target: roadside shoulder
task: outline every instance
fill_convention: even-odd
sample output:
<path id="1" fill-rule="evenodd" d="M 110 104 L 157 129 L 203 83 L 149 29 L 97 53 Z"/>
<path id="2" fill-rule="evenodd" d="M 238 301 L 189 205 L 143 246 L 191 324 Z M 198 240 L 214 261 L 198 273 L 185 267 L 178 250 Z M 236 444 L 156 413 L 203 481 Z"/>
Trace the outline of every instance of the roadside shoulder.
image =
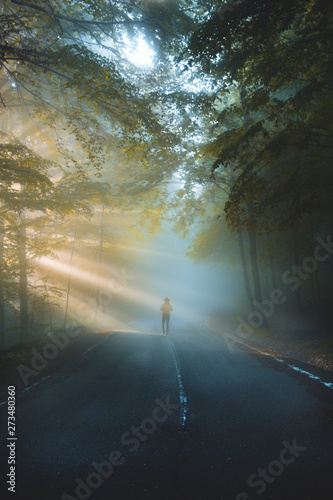
<path id="1" fill-rule="evenodd" d="M 327 371 L 333 372 L 333 341 L 329 339 L 318 338 L 302 340 L 298 340 L 277 335 L 265 329 L 261 328 L 254 332 L 244 338 L 237 336 L 236 329 L 231 323 L 225 324 L 219 320 L 209 318 L 206 323 L 207 326 L 221 336 L 225 337 L 227 343 L 229 341 L 261 351 L 268 355 L 292 359 L 310 365 L 318 367 Z"/>
<path id="2" fill-rule="evenodd" d="M 97 343 L 97 344 L 112 332 L 94 332 L 81 329 L 70 334 L 60 331 L 50 337 L 40 339 L 24 344 L 14 346 L 4 351 L 0 352 L 0 370 L 1 374 L 0 393 L 0 400 L 4 398 L 7 393 L 7 389 L 9 385 L 13 385 L 18 389 L 28 387 L 44 377 L 57 370 L 61 366 L 69 363 L 89 350 Z"/>

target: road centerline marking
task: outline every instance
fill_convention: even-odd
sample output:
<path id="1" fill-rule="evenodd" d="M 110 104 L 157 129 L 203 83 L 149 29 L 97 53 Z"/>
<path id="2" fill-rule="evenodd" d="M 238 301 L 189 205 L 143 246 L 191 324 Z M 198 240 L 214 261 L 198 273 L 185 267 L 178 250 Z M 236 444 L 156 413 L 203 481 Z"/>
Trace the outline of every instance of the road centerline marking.
<path id="1" fill-rule="evenodd" d="M 176 351 L 173 341 L 169 339 L 177 374 L 179 390 L 180 406 L 181 410 L 180 413 L 180 423 L 181 427 L 184 427 L 187 419 L 188 409 L 188 402 L 185 390 L 182 382 L 180 366 L 179 360 Z"/>
<path id="2" fill-rule="evenodd" d="M 89 352 L 96 347 L 97 347 L 98 344 L 96 344 L 94 345 L 85 351 L 82 355 L 83 356 L 84 356 Z"/>

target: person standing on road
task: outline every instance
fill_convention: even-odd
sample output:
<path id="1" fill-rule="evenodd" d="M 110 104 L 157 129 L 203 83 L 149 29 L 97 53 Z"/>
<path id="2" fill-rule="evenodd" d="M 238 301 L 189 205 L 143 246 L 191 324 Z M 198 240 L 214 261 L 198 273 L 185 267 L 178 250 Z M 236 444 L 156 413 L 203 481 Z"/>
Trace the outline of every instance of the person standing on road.
<path id="1" fill-rule="evenodd" d="M 170 312 L 174 310 L 173 309 L 170 303 L 170 299 L 165 297 L 164 302 L 160 308 L 162 312 L 162 333 L 168 335 L 169 328 Z M 165 330 L 165 326 L 166 324 L 166 328 Z"/>

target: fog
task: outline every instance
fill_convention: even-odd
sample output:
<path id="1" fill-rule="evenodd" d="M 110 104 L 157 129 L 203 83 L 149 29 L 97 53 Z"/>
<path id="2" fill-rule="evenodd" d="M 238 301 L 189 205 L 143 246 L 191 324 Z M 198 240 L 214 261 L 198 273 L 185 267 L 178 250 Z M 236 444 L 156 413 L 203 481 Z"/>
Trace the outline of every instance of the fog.
<path id="1" fill-rule="evenodd" d="M 5 10 L 3 22 L 11 28 L 7 55 L 17 69 L 2 68 L 1 174 L 0 307 L 0 338 L 4 347 L 44 337 L 58 328 L 125 329 L 141 317 L 159 321 L 161 301 L 168 296 L 173 306 L 172 322 L 203 325 L 212 317 L 235 319 L 240 315 L 259 317 L 258 308 L 280 287 L 286 301 L 272 312 L 266 302 L 269 317 L 264 326 L 284 333 L 329 331 L 333 272 L 332 259 L 315 255 L 318 237 L 327 242 L 327 257 L 331 256 L 332 210 L 330 154 L 331 140 L 326 112 L 330 98 L 329 50 L 308 61 L 300 43 L 283 48 L 269 79 L 264 68 L 272 66 L 272 58 L 248 60 L 248 42 L 244 43 L 242 22 L 237 19 L 227 48 L 215 30 L 215 1 L 204 14 L 199 3 L 160 2 L 137 6 L 119 3 L 118 20 L 109 32 L 100 31 L 100 16 L 115 18 L 112 5 L 105 2 L 105 12 L 73 5 L 72 19 L 62 29 L 62 36 L 55 35 L 67 6 L 55 5 L 55 32 L 42 8 L 37 24 L 22 23 L 22 19 L 34 20 L 34 5 L 12 5 L 11 15 Z M 266 13 L 258 11 L 258 32 L 250 26 L 255 48 L 265 40 L 265 54 L 270 54 L 271 33 L 261 34 Z M 318 23 L 311 9 L 299 6 L 304 15 L 304 43 L 308 43 L 308 27 Z M 41 50 L 27 62 L 21 52 L 33 36 Z M 280 9 L 266 5 L 270 20 L 276 18 L 275 37 L 280 38 Z M 62 67 L 55 71 L 38 58 L 50 50 L 49 59 Z M 80 15 L 97 16 L 92 25 L 78 22 Z M 313 46 L 321 48 L 323 27 L 319 26 Z M 299 25 L 291 9 L 287 26 Z M 236 65 L 232 49 L 239 45 L 240 57 Z M 197 246 L 191 253 L 195 261 L 185 256 L 194 241 Z M 297 54 L 289 67 L 288 50 Z M 298 78 L 318 73 L 318 80 Z M 247 13 L 243 23 L 251 25 L 252 16 Z M 230 8 L 228 15 L 237 16 L 237 8 Z M 306 88 L 314 85 L 312 95 L 307 97 Z M 147 13 L 147 25 L 141 21 L 143 13 Z M 14 24 L 24 27 L 18 35 Z"/>
<path id="2" fill-rule="evenodd" d="M 241 270 L 235 266 L 231 269 L 227 264 L 223 265 L 223 261 L 219 264 L 202 263 L 198 264 L 189 259 L 186 255 L 189 239 L 181 239 L 178 234 L 173 232 L 171 224 L 164 223 L 164 233 L 152 238 L 146 242 L 146 247 L 141 249 L 135 262 L 135 278 L 130 286 L 134 286 L 139 292 L 138 300 L 142 302 L 139 310 L 143 317 L 152 317 L 160 315 L 159 309 L 165 297 L 169 297 L 174 310 L 172 314 L 172 323 L 177 326 L 184 322 L 195 324 L 199 322 L 204 322 L 206 317 L 218 310 L 235 310 L 244 299 L 244 295 L 241 289 Z"/>

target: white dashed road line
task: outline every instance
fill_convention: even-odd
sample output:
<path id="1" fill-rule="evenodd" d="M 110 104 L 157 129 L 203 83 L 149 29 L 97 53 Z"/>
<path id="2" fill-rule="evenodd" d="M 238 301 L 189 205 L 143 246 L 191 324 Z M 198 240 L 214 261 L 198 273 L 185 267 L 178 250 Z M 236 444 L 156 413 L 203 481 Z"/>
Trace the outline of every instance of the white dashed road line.
<path id="1" fill-rule="evenodd" d="M 33 387 L 38 385 L 43 381 L 51 377 L 50 376 L 49 374 L 48 376 L 44 377 L 39 381 L 29 386 L 22 390 L 22 392 L 25 392 L 33 388 Z"/>
<path id="2" fill-rule="evenodd" d="M 182 381 L 181 376 L 180 364 L 176 353 L 175 347 L 172 340 L 170 339 L 169 338 L 172 351 L 174 361 L 176 369 L 178 380 L 179 389 L 180 405 L 181 409 L 180 414 L 180 424 L 183 428 L 184 427 L 187 419 L 188 409 L 188 403 L 187 398 Z"/>
<path id="3" fill-rule="evenodd" d="M 83 356 L 84 356 L 89 352 L 96 347 L 97 347 L 98 344 L 96 344 L 94 345 L 85 351 L 82 355 Z"/>
<path id="4" fill-rule="evenodd" d="M 318 376 L 311 373 L 307 371 L 290 364 L 286 363 L 288 367 L 294 370 L 304 374 L 308 376 L 309 378 L 317 380 L 320 383 L 331 389 L 333 389 L 333 383 L 325 382 Z M 242 340 L 240 340 L 239 343 L 244 345 L 249 348 L 258 352 L 262 355 L 272 357 L 277 361 L 285 364 L 285 360 L 277 357 L 269 353 L 261 351 L 261 350 L 255 347 L 248 344 Z M 204 325 L 214 331 L 216 331 L 215 329 L 211 327 L 208 323 L 208 321 L 206 321 Z"/>

